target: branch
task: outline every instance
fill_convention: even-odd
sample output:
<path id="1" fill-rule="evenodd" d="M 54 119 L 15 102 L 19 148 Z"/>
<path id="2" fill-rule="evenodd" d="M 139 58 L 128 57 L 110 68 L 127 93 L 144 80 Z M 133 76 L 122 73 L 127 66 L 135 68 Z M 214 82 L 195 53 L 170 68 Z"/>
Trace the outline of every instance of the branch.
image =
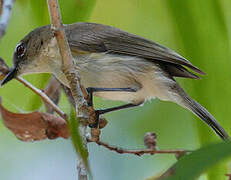
<path id="1" fill-rule="evenodd" d="M 83 140 L 83 144 L 87 150 L 86 132 L 86 128 L 88 124 L 89 119 L 89 114 L 88 109 L 87 102 L 84 97 L 84 93 L 86 98 L 87 97 L 87 93 L 85 89 L 81 87 L 80 82 L 80 78 L 78 72 L 75 70 L 73 60 L 69 46 L 66 37 L 63 25 L 61 19 L 60 11 L 59 7 L 58 2 L 57 0 L 47 0 L 52 25 L 51 27 L 54 32 L 58 45 L 61 57 L 62 57 L 62 70 L 64 73 L 69 83 L 69 86 L 71 90 L 71 92 L 75 102 L 77 118 L 79 119 L 81 123 L 80 128 L 80 132 L 82 136 Z M 79 180 L 83 180 L 87 179 L 87 175 L 86 166 L 85 168 L 83 162 L 80 161 L 79 165 L 78 166 L 78 172 Z"/>
<path id="2" fill-rule="evenodd" d="M 2 12 L 0 22 L 0 40 L 3 37 L 6 31 L 7 26 L 10 18 L 11 16 L 11 12 L 13 4 L 16 1 L 14 0 L 5 0 L 3 1 Z"/>
<path id="3" fill-rule="evenodd" d="M 130 150 L 114 146 L 113 146 L 101 141 L 96 141 L 96 142 L 90 139 L 87 139 L 89 143 L 90 142 L 94 142 L 101 146 L 102 146 L 112 151 L 116 152 L 120 154 L 131 154 L 139 156 L 146 154 L 152 154 L 150 155 L 159 154 L 170 154 L 181 155 L 185 153 L 191 152 L 192 151 L 184 150 L 155 150 L 151 149 L 135 150 Z"/>

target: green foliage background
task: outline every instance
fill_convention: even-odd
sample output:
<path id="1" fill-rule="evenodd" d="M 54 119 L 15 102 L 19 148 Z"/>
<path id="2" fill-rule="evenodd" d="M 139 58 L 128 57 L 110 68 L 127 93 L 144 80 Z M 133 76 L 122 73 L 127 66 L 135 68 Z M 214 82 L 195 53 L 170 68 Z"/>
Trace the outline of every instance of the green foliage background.
<path id="1" fill-rule="evenodd" d="M 231 14 L 231 2 L 227 0 L 186 0 L 125 0 L 110 1 L 104 0 L 60 0 L 61 9 L 64 23 L 72 23 L 78 20 L 95 22 L 114 26 L 158 42 L 175 50 L 207 73 L 201 80 L 178 80 L 190 95 L 206 107 L 219 121 L 229 133 L 231 133 L 230 122 L 231 108 L 230 104 L 231 96 L 230 89 L 231 65 L 230 48 L 231 26 L 230 22 Z M 141 107 L 113 113 L 106 116 L 109 121 L 108 125 L 103 131 L 102 140 L 128 148 L 143 148 L 143 135 L 148 131 L 155 131 L 158 135 L 158 145 L 160 149 L 171 149 L 175 148 L 196 149 L 209 143 L 219 141 L 218 137 L 203 123 L 189 112 L 172 103 L 155 100 Z M 0 123 L 0 179 L 13 180 L 18 179 L 29 180 L 52 179 L 59 180 L 76 178 L 76 155 L 70 141 L 60 139 L 52 141 L 47 140 L 41 142 L 27 143 L 19 141 Z M 92 144 L 89 144 L 90 162 L 93 175 L 96 180 L 139 180 L 159 174 L 165 170 L 177 160 L 171 155 L 162 155 L 135 157 L 128 155 L 119 155 Z M 45 0 L 18 0 L 14 6 L 11 20 L 5 37 L 0 41 L 0 56 L 7 60 L 8 64 L 12 65 L 11 58 L 15 46 L 22 37 L 35 28 L 49 23 L 49 17 Z M 12 111 L 22 112 L 43 109 L 41 101 L 36 95 L 15 81 L 13 81 L 0 90 L 0 94 L 3 98 L 4 105 Z M 227 179 L 224 175 L 229 169 L 227 163 L 220 163 L 205 173 L 202 179 L 218 180 Z M 24 77 L 38 87 L 43 88 L 49 79 L 49 75 L 32 75 Z M 96 98 L 98 107 L 109 107 L 119 103 L 106 101 Z M 63 95 L 60 105 L 65 111 L 69 113 L 69 105 Z"/>

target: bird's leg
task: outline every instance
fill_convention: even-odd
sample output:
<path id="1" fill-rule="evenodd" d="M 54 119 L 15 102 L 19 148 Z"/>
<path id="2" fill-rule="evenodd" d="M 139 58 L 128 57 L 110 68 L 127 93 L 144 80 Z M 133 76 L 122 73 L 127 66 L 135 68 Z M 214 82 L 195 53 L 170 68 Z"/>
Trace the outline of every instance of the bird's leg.
<path id="1" fill-rule="evenodd" d="M 123 105 L 110 108 L 97 110 L 95 111 L 97 120 L 94 124 L 88 125 L 92 128 L 94 128 L 98 126 L 98 123 L 99 117 L 102 113 L 103 114 L 110 112 L 124 109 L 133 107 L 141 105 L 143 102 L 142 103 L 136 104 L 131 104 L 131 103 Z"/>
<path id="2" fill-rule="evenodd" d="M 99 115 L 114 111 L 115 111 L 128 108 L 135 107 L 140 105 L 144 103 L 142 102 L 143 103 L 133 104 L 131 103 L 123 105 L 110 108 L 98 110 L 96 110 L 96 113 Z"/>
<path id="3" fill-rule="evenodd" d="M 88 99 L 88 104 L 89 106 L 93 106 L 93 93 L 96 92 L 112 91 L 129 92 L 135 92 L 137 91 L 131 88 L 101 88 L 89 87 L 87 88 L 88 96 L 89 96 Z M 136 106 L 138 105 L 132 104 L 127 104 L 125 105 L 124 105 L 116 107 L 100 110 L 97 110 L 95 111 L 96 115 L 96 122 L 93 124 L 89 126 L 92 127 L 96 127 L 98 126 L 99 116 L 102 114 L 108 113 L 109 112 L 118 110 L 131 107 Z"/>
<path id="4" fill-rule="evenodd" d="M 101 88 L 90 87 L 86 88 L 87 91 L 89 96 L 88 99 L 88 104 L 89 106 L 93 106 L 93 93 L 96 92 L 101 92 L 110 91 L 110 92 L 114 91 L 127 92 L 135 92 L 137 91 L 131 88 Z"/>

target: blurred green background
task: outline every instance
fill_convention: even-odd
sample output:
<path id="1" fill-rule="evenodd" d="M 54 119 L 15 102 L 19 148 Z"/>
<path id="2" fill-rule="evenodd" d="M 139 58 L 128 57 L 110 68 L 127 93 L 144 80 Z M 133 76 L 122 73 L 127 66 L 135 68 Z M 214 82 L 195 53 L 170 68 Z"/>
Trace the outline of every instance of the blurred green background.
<path id="1" fill-rule="evenodd" d="M 64 23 L 72 23 L 78 21 L 87 21 L 111 25 L 155 41 L 175 50 L 207 73 L 201 80 L 177 79 L 190 95 L 208 109 L 228 132 L 231 133 L 230 123 L 231 109 L 230 101 L 231 97 L 230 89 L 231 65 L 230 43 L 231 37 L 231 2 L 227 0 L 173 0 L 119 0 L 115 1 L 101 0 L 70 0 L 66 1 L 60 0 L 60 4 Z M 218 137 L 201 121 L 186 110 L 172 103 L 153 100 L 152 102 L 148 102 L 142 107 L 112 113 L 106 116 L 109 121 L 108 126 L 102 131 L 102 140 L 127 148 L 143 148 L 143 137 L 146 132 L 150 131 L 158 133 L 158 148 L 163 149 L 173 149 L 177 148 L 188 149 L 196 149 L 209 143 L 219 141 Z M 70 141 L 60 139 L 29 143 L 19 141 L 4 125 L 0 123 L 0 180 L 14 180 L 18 179 L 27 180 L 69 180 L 76 179 L 76 155 Z M 95 180 L 140 180 L 160 174 L 176 161 L 173 155 L 161 155 L 136 157 L 131 155 L 120 155 L 93 144 L 89 144 L 90 158 L 90 163 L 93 174 Z M 6 34 L 0 42 L 0 56 L 4 58 L 11 67 L 11 59 L 14 48 L 20 39 L 33 29 L 39 26 L 49 24 L 49 19 L 46 1 L 19 0 L 14 4 L 13 13 Z M 43 109 L 41 100 L 35 95 L 16 81 L 13 81 L 0 89 L 0 94 L 3 98 L 4 105 L 9 109 L 15 112 L 27 112 L 39 109 Z M 222 163 L 209 170 L 201 179 L 220 180 L 228 178 L 223 175 L 229 171 L 229 165 Z M 43 88 L 49 79 L 49 75 L 27 75 L 26 79 L 38 87 Z M 117 103 L 94 98 L 98 107 L 111 107 Z M 60 105 L 64 111 L 69 112 L 69 106 L 63 94 Z"/>

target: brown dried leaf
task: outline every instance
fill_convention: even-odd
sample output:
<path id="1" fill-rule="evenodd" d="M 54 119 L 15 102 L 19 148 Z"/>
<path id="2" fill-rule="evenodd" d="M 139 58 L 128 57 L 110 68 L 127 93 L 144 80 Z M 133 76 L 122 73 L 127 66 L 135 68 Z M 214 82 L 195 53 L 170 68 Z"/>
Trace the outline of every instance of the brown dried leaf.
<path id="1" fill-rule="evenodd" d="M 65 138 L 69 138 L 70 134 L 69 133 L 67 124 L 65 120 L 60 117 L 51 114 L 39 112 L 25 113 L 14 113 L 9 111 L 5 108 L 3 106 L 1 102 L 0 103 L 0 111 L 4 125 L 14 133 L 17 138 L 23 141 L 33 141 L 42 140 L 47 138 L 50 139 L 54 139 L 60 137 Z"/>

